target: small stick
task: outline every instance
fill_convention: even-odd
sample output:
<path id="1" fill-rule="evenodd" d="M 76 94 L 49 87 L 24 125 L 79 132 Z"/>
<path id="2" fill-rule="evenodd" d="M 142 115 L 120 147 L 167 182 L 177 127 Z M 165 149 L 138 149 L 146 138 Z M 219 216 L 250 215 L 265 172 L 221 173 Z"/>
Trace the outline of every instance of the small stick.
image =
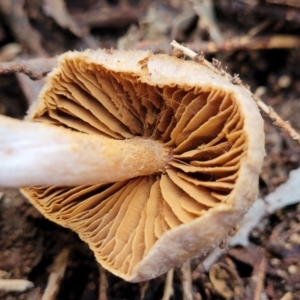
<path id="1" fill-rule="evenodd" d="M 284 294 L 280 300 L 293 300 L 293 294 L 290 292 L 288 292 Z"/>
<path id="2" fill-rule="evenodd" d="M 246 89 L 256 103 L 260 110 L 264 112 L 275 124 L 275 125 L 284 130 L 290 135 L 293 140 L 295 140 L 300 146 L 300 136 L 297 132 L 291 125 L 286 122 L 270 107 L 269 107 L 264 103 L 256 96 L 255 97 L 247 87 Z M 203 54 L 201 54 L 202 59 L 196 59 L 200 56 L 197 53 L 186 47 L 180 44 L 175 41 L 172 41 L 171 44 L 177 51 L 181 51 L 183 54 L 200 63 L 204 65 L 209 67 L 214 72 L 224 76 L 230 80 L 234 84 L 242 84 L 241 80 L 236 80 L 236 75 L 233 77 L 231 76 L 222 69 L 220 67 L 216 68 L 204 58 Z"/>
<path id="3" fill-rule="evenodd" d="M 65 271 L 68 263 L 69 254 L 70 250 L 66 248 L 64 248 L 56 257 L 52 266 L 52 270 L 49 277 L 47 285 L 41 300 L 55 300 L 57 295 L 58 294 L 61 282 L 64 276 Z"/>
<path id="4" fill-rule="evenodd" d="M 169 300 L 173 294 L 174 293 L 173 286 L 173 280 L 174 270 L 173 268 L 169 270 L 166 276 L 165 284 L 164 288 L 164 292 L 162 300 Z"/>
<path id="5" fill-rule="evenodd" d="M 0 75 L 4 74 L 19 73 L 23 73 L 33 80 L 39 80 L 46 76 L 53 68 L 56 62 L 56 58 L 36 58 L 34 59 L 17 61 L 0 63 Z"/>
<path id="6" fill-rule="evenodd" d="M 99 296 L 98 300 L 108 300 L 106 292 L 107 292 L 108 284 L 108 282 L 105 269 L 99 264 L 98 263 L 99 277 Z"/>
<path id="7" fill-rule="evenodd" d="M 262 257 L 260 261 L 259 261 L 255 264 L 251 278 L 250 286 L 253 293 L 253 297 L 252 299 L 256 300 L 260 300 L 261 298 L 262 293 L 264 290 L 264 283 L 267 263 L 265 257 Z"/>
<path id="8" fill-rule="evenodd" d="M 22 292 L 26 291 L 26 290 L 34 287 L 34 284 L 30 281 L 23 279 L 0 279 L 0 291 L 13 292 Z"/>
<path id="9" fill-rule="evenodd" d="M 196 42 L 189 44 L 190 48 L 195 49 L 200 52 L 201 51 L 212 54 L 222 51 L 226 52 L 240 50 L 245 49 L 250 50 L 273 49 L 294 49 L 300 46 L 300 38 L 295 35 L 270 35 L 257 37 L 253 37 L 250 35 L 246 35 L 242 36 L 224 40 L 222 42 L 218 43 L 212 41 L 206 42 Z"/>
<path id="10" fill-rule="evenodd" d="M 140 297 L 141 300 L 144 300 L 145 298 L 146 292 L 149 287 L 150 283 L 150 281 L 148 280 L 146 281 L 141 283 L 140 292 L 141 296 Z"/>
<path id="11" fill-rule="evenodd" d="M 39 56 L 48 56 L 42 45 L 42 37 L 39 31 L 33 28 L 30 21 L 24 5 L 24 0 L 1 0 L 0 3 L 1 19 L 9 28 L 10 32 L 18 42 L 21 45 Z"/>
<path id="12" fill-rule="evenodd" d="M 193 292 L 193 300 L 202 300 L 202 297 L 200 293 L 198 292 Z"/>
<path id="13" fill-rule="evenodd" d="M 201 1 L 197 0 L 190 0 L 194 7 L 195 12 L 196 12 L 200 19 L 200 23 L 201 21 L 207 29 L 212 40 L 217 43 L 221 42 L 223 38 L 222 35 L 221 31 L 217 25 L 213 7 L 214 7 L 212 0 Z"/>
<path id="14" fill-rule="evenodd" d="M 257 105 L 260 109 L 262 111 L 267 114 L 269 118 L 273 121 L 275 125 L 285 130 L 291 137 L 294 140 L 300 145 L 300 136 L 297 132 L 289 123 L 285 121 L 269 106 L 268 106 L 257 97 L 255 96 L 253 96 L 253 98 L 257 104 Z"/>
<path id="15" fill-rule="evenodd" d="M 213 64 L 206 60 L 203 53 L 198 54 L 192 50 L 180 44 L 174 40 L 169 44 L 178 51 L 180 51 L 186 56 L 205 66 L 214 72 L 220 75 L 224 76 L 230 80 L 232 80 L 233 77 L 229 74 L 225 72 L 217 62 L 215 59 L 214 64 Z"/>
<path id="16" fill-rule="evenodd" d="M 276 2 L 275 2 L 272 0 L 267 0 L 266 2 L 278 5 L 284 5 L 297 8 L 300 8 L 300 4 L 299 1 L 295 0 L 276 0 Z"/>
<path id="17" fill-rule="evenodd" d="M 201 53 L 200 55 L 188 48 L 184 46 L 179 44 L 179 43 L 174 40 L 169 44 L 177 50 L 181 51 L 183 54 L 200 63 L 210 68 L 211 70 L 212 66 L 211 63 L 204 59 L 204 55 Z M 199 56 L 201 56 L 200 58 L 199 60 Z"/>
<path id="18" fill-rule="evenodd" d="M 182 274 L 181 278 L 183 290 L 183 300 L 193 300 L 192 291 L 192 287 L 191 270 L 190 261 L 186 261 L 188 262 L 183 263 L 181 267 L 181 272 Z"/>

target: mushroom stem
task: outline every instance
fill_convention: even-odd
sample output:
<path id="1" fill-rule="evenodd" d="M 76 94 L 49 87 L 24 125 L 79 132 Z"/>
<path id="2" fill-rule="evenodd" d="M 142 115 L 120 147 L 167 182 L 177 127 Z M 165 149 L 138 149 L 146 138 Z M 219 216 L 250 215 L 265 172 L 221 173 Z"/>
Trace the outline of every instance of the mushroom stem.
<path id="1" fill-rule="evenodd" d="M 78 185 L 89 185 L 119 181 L 141 176 L 154 174 L 162 171 L 167 163 L 169 149 L 165 148 L 160 142 L 138 137 L 126 140 L 116 140 L 100 135 L 90 135 L 51 125 L 18 120 L 0 116 L 0 186 L 17 187 L 47 185 L 73 186 Z"/>

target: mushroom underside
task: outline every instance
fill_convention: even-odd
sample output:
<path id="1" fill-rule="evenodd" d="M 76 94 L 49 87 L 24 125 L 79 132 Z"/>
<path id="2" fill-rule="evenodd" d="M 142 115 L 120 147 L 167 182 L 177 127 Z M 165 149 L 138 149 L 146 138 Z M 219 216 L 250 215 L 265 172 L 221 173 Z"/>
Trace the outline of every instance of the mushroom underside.
<path id="1" fill-rule="evenodd" d="M 56 186 L 44 187 L 26 187 L 21 190 L 47 218 L 78 233 L 81 239 L 87 242 L 95 254 L 97 261 L 110 271 L 127 280 L 138 281 L 154 277 L 188 258 L 205 253 L 226 235 L 231 226 L 235 225 L 256 198 L 258 176 L 262 159 L 254 155 L 257 162 L 252 162 L 252 150 L 254 143 L 263 144 L 249 137 L 251 130 L 262 130 L 261 118 L 254 104 L 250 104 L 252 111 L 248 115 L 233 90 L 216 87 L 208 83 L 201 86 L 190 86 L 174 79 L 174 84 L 163 84 L 144 81 L 144 72 L 150 72 L 141 65 L 140 72 L 120 72 L 109 69 L 109 63 L 106 65 L 83 61 L 77 54 L 60 60 L 59 69 L 55 70 L 35 109 L 31 111 L 30 117 L 32 121 L 43 122 L 66 127 L 86 134 L 101 135 L 115 139 L 130 139 L 137 136 L 162 142 L 169 150 L 169 156 L 164 172 L 123 181 L 89 186 L 63 187 Z M 211 239 L 211 245 L 202 244 L 208 242 L 207 235 L 213 235 L 212 230 L 203 230 L 212 222 L 220 222 L 213 229 L 216 233 Z M 160 267 L 153 257 L 157 251 L 164 252 L 160 256 L 165 258 L 165 267 Z M 244 198 L 244 205 L 235 203 L 239 197 Z M 182 251 L 177 250 L 172 253 L 172 247 L 183 247 Z M 172 245 L 172 241 L 182 239 L 182 243 Z M 141 271 L 142 266 L 149 268 L 147 272 Z M 152 269 L 149 265 L 149 256 L 153 262 Z M 190 243 L 185 248 L 183 243 Z"/>

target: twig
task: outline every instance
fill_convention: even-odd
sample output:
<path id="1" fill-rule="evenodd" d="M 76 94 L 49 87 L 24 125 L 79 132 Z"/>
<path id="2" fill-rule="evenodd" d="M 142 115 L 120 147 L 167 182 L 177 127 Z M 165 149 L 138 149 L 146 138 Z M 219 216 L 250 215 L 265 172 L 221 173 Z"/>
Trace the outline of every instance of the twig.
<path id="1" fill-rule="evenodd" d="M 146 292 L 150 284 L 150 281 L 148 280 L 143 282 L 142 281 L 140 288 L 140 300 L 144 300 L 145 298 Z"/>
<path id="2" fill-rule="evenodd" d="M 281 5 L 271 5 L 267 3 L 260 3 L 256 5 L 250 5 L 245 1 L 215 1 L 215 7 L 219 8 L 224 11 L 226 11 L 226 14 L 233 14 L 237 13 L 241 16 L 246 16 L 250 15 L 253 17 L 259 16 L 261 18 L 266 19 L 270 19 L 275 21 L 282 20 L 288 21 L 289 24 L 300 24 L 300 14 L 298 10 L 295 10 L 295 8 Z M 298 0 L 295 0 L 295 2 L 299 3 Z M 263 2 L 262 0 L 258 2 Z"/>
<path id="3" fill-rule="evenodd" d="M 247 34 L 249 37 L 253 37 L 257 35 L 265 29 L 272 23 L 270 19 L 269 19 L 262 21 L 262 22 L 255 26 L 250 29 Z"/>
<path id="4" fill-rule="evenodd" d="M 34 284 L 31 282 L 27 280 L 21 279 L 0 279 L 0 291 L 17 292 L 23 292 L 30 288 L 34 287 Z"/>
<path id="5" fill-rule="evenodd" d="M 275 4 L 274 1 L 275 0 L 267 0 L 267 2 L 278 5 L 283 5 L 300 8 L 300 4 L 299 0 L 276 0 Z"/>
<path id="6" fill-rule="evenodd" d="M 21 51 L 22 49 L 20 45 L 16 43 L 10 43 L 0 48 L 0 62 L 5 62 L 13 60 Z"/>
<path id="7" fill-rule="evenodd" d="M 117 28 L 127 26 L 139 20 L 143 13 L 141 9 L 134 7 L 122 7 L 118 6 L 118 7 L 109 8 L 111 7 L 94 8 L 91 10 L 73 14 L 73 19 L 79 24 L 83 24 L 83 26 L 94 27 L 113 27 Z"/>
<path id="8" fill-rule="evenodd" d="M 175 41 L 172 41 L 171 44 L 177 51 L 181 51 L 185 55 L 201 64 L 207 66 L 210 70 L 227 78 L 234 84 L 242 85 L 242 81 L 236 75 L 232 76 L 224 71 L 221 67 L 220 63 L 213 62 L 213 64 L 205 60 L 203 53 L 200 55 L 188 48 L 184 46 L 179 44 Z M 269 107 L 264 103 L 256 96 L 253 95 L 250 90 L 246 86 L 246 89 L 256 103 L 260 110 L 264 112 L 275 124 L 275 125 L 284 130 L 300 145 L 300 136 L 294 128 L 286 122 L 270 107 Z"/>
<path id="9" fill-rule="evenodd" d="M 206 41 L 189 43 L 189 49 L 194 52 L 195 50 L 199 53 L 204 52 L 202 53 L 212 54 L 222 52 L 226 52 L 246 49 L 247 50 L 254 50 L 277 49 L 297 49 L 300 45 L 300 40 L 299 36 L 295 35 L 268 35 L 256 37 L 252 37 L 262 28 L 255 28 L 246 35 L 233 38 L 229 39 L 225 39 L 217 43 L 213 41 L 204 42 Z M 151 49 L 155 52 L 169 52 L 168 44 L 161 43 L 158 45 L 153 42 L 148 42 L 143 41 L 136 44 L 135 48 L 143 50 L 147 50 Z"/>
<path id="10" fill-rule="evenodd" d="M 255 264 L 251 278 L 251 284 L 250 282 L 251 289 L 250 289 L 253 293 L 251 299 L 256 300 L 260 300 L 261 298 L 262 292 L 263 294 L 265 276 L 267 263 L 266 260 L 266 258 L 264 256 Z"/>
<path id="11" fill-rule="evenodd" d="M 289 123 L 285 121 L 269 106 L 268 106 L 257 97 L 253 95 L 253 99 L 256 101 L 257 105 L 260 109 L 262 111 L 267 114 L 269 118 L 273 121 L 275 125 L 285 130 L 291 137 L 294 140 L 300 145 L 300 136 L 297 132 Z"/>
<path id="12" fill-rule="evenodd" d="M 33 80 L 39 80 L 43 78 L 48 73 L 51 71 L 55 64 L 56 60 L 55 58 L 50 58 L 46 59 L 42 58 L 38 58 L 34 59 L 10 62 L 0 63 L 0 75 L 4 74 L 17 73 L 23 73 L 30 77 Z"/>
<path id="13" fill-rule="evenodd" d="M 73 18 L 69 13 L 67 9 L 66 4 L 63 0 L 44 0 L 43 3 L 43 9 L 45 14 L 51 17 L 55 20 L 58 25 L 65 29 L 67 29 L 71 32 L 76 36 L 81 38 L 87 35 L 88 34 L 88 30 L 87 26 L 80 26 Z"/>
<path id="14" fill-rule="evenodd" d="M 172 285 L 173 285 L 173 280 L 174 270 L 173 268 L 169 270 L 166 276 L 165 284 L 164 288 L 164 292 L 162 300 L 169 300 L 170 298 L 173 294 L 174 293 Z"/>
<path id="15" fill-rule="evenodd" d="M 290 292 L 288 292 L 284 294 L 280 300 L 293 300 L 293 294 Z"/>
<path id="16" fill-rule="evenodd" d="M 24 8 L 24 0 L 0 0 L 0 10 L 6 22 L 10 27 L 12 33 L 18 42 L 22 45 L 27 47 L 31 51 L 36 54 L 40 56 L 47 56 L 47 54 L 42 47 L 41 42 L 41 37 L 38 31 L 33 28 L 30 23 L 27 15 Z"/>
<path id="17" fill-rule="evenodd" d="M 20 73 L 16 73 L 16 77 L 23 93 L 26 99 L 29 106 L 37 100 L 40 92 L 46 81 L 45 78 L 38 80 L 32 81 L 29 77 L 24 74 Z"/>
<path id="18" fill-rule="evenodd" d="M 182 278 L 181 276 L 183 291 L 183 300 L 193 300 L 192 291 L 192 287 L 191 270 L 190 261 L 186 261 L 188 262 L 183 263 L 181 268 Z"/>
<path id="19" fill-rule="evenodd" d="M 200 293 L 198 292 L 193 292 L 193 299 L 196 300 L 202 300 L 202 297 Z"/>
<path id="20" fill-rule="evenodd" d="M 272 49 L 293 49 L 299 47 L 300 43 L 300 39 L 299 36 L 293 35 L 277 35 L 267 36 L 253 37 L 248 35 L 225 40 L 221 41 L 223 42 L 217 43 L 212 41 L 208 42 L 196 42 L 189 45 L 190 49 L 197 49 L 197 51 L 202 51 L 206 53 L 214 53 L 222 51 L 233 51 L 245 49 L 249 50 Z"/>
<path id="21" fill-rule="evenodd" d="M 98 300 L 108 300 L 107 295 L 108 282 L 105 269 L 99 264 L 98 263 L 99 275 L 99 295 Z"/>
<path id="22" fill-rule="evenodd" d="M 42 300 L 55 300 L 58 293 L 59 292 L 60 284 L 64 276 L 65 271 L 67 266 L 69 255 L 70 250 L 66 248 L 64 248 L 55 258 L 54 262 L 52 266 L 52 270 L 50 274 L 46 288 L 42 297 Z"/>
<path id="23" fill-rule="evenodd" d="M 214 42 L 218 43 L 222 41 L 222 36 L 221 32 L 216 23 L 216 20 L 214 12 L 212 0 L 204 0 L 206 1 L 200 0 L 190 0 L 193 4 L 195 12 L 197 13 L 200 18 L 200 22 L 204 23 L 209 33 L 211 38 Z"/>
<path id="24" fill-rule="evenodd" d="M 186 56 L 205 66 L 214 72 L 221 75 L 227 77 L 230 81 L 233 77 L 229 75 L 231 74 L 226 73 L 221 67 L 221 65 L 216 59 L 213 64 L 206 60 L 204 55 L 203 52 L 199 52 L 201 53 L 199 54 L 188 48 L 180 44 L 173 40 L 170 44 L 176 51 L 180 51 Z"/>

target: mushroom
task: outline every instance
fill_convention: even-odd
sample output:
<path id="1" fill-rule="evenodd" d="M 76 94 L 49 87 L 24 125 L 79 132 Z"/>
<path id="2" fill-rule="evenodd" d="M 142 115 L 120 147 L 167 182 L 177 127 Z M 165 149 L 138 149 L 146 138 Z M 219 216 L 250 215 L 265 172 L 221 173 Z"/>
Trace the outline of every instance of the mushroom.
<path id="1" fill-rule="evenodd" d="M 57 65 L 50 75 L 37 103 L 30 108 L 26 121 L 4 120 L 0 133 L 1 155 L 0 184 L 22 186 L 21 191 L 45 217 L 76 232 L 91 248 L 98 262 L 106 269 L 127 281 L 136 282 L 153 278 L 194 257 L 204 257 L 225 238 L 230 230 L 239 223 L 256 198 L 258 191 L 258 179 L 264 156 L 264 142 L 263 121 L 249 90 L 240 84 L 235 84 L 205 65 L 162 54 L 158 55 L 145 51 L 87 50 L 83 52 L 69 52 L 60 56 Z M 24 156 L 23 149 L 30 155 L 28 159 Z M 5 137 L 4 130 L 10 133 L 10 138 Z"/>

